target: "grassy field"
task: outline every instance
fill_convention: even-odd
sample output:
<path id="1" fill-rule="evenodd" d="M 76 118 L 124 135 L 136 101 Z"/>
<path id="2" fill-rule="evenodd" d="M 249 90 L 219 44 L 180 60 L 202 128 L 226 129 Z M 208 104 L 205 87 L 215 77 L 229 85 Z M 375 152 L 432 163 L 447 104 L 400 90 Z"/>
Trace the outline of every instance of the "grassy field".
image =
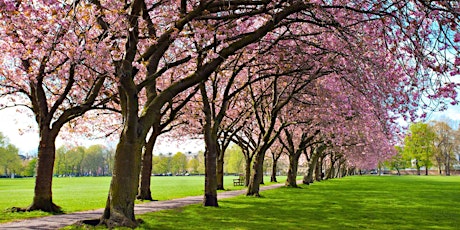
<path id="1" fill-rule="evenodd" d="M 306 186 L 302 185 L 301 189 L 283 188 L 262 192 L 262 198 L 240 196 L 219 201 L 220 208 L 205 208 L 200 205 L 192 205 L 178 209 L 164 211 L 137 216 L 145 222 L 138 229 L 386 229 L 460 229 L 460 177 L 420 176 L 355 176 L 325 181 Z M 110 178 L 58 178 L 55 182 L 54 198 L 68 212 L 75 211 L 79 208 L 92 206 L 103 207 Z M 203 191 L 203 177 L 153 177 L 153 193 L 155 198 L 160 200 L 192 195 L 201 195 Z M 15 205 L 24 198 L 19 198 L 19 193 L 28 193 L 25 204 L 29 203 L 32 195 L 30 191 L 33 186 L 33 181 L 22 180 L 0 180 L 0 208 Z M 227 180 L 227 188 L 233 189 L 230 176 Z M 65 229 L 80 229 L 81 227 L 73 226 Z"/>
<path id="2" fill-rule="evenodd" d="M 144 222 L 138 229 L 386 229 L 460 229 L 460 177 L 419 176 L 355 176 L 316 183 L 309 186 L 304 186 L 300 189 L 284 188 L 263 192 L 263 198 L 257 198 L 241 196 L 219 201 L 220 208 L 204 208 L 199 205 L 192 205 L 180 209 L 163 211 L 139 216 Z"/>
<path id="3" fill-rule="evenodd" d="M 53 178 L 53 200 L 57 205 L 61 206 L 66 213 L 84 210 L 90 210 L 104 207 L 110 183 L 110 177 L 74 177 L 70 178 Z M 48 213 L 36 211 L 28 213 L 10 213 L 12 212 L 2 211 L 12 207 L 26 207 L 32 203 L 34 184 L 34 179 L 30 178 L 18 178 L 14 179 L 0 179 L 0 213 L 0 223 L 18 219 L 50 215 Z M 152 182 L 151 189 L 153 198 L 159 200 L 166 200 L 189 196 L 202 195 L 204 190 L 204 176 L 190 176 L 188 177 L 152 177 Z M 225 180 L 225 189 L 230 190 L 240 189 L 243 187 L 233 187 L 232 180 L 236 176 L 228 176 Z M 285 180 L 285 177 L 280 177 L 279 180 Z"/>

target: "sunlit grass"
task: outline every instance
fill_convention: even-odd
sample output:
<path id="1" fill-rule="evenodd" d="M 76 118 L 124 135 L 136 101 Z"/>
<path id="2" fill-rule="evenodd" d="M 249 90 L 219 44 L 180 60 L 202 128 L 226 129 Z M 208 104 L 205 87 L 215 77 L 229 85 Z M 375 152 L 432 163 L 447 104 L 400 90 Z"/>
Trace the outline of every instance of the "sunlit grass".
<path id="1" fill-rule="evenodd" d="M 57 205 L 61 206 L 66 213 L 103 208 L 106 202 L 110 181 L 110 177 L 69 177 L 65 178 L 53 178 L 53 200 Z M 17 178 L 15 179 L 0 179 L 0 222 L 5 222 L 13 220 L 50 215 L 44 212 L 14 213 L 2 211 L 12 207 L 26 207 L 31 204 L 33 196 L 34 182 L 34 178 Z M 153 198 L 157 200 L 166 200 L 190 196 L 203 195 L 204 187 L 204 176 L 189 176 L 187 177 L 152 177 L 151 189 Z M 228 190 L 243 189 L 241 186 L 233 187 L 232 180 L 236 176 L 226 176 L 224 187 Z M 280 181 L 285 180 L 285 177 L 280 177 Z"/>
<path id="2" fill-rule="evenodd" d="M 460 229 L 460 177 L 427 177 L 405 176 L 401 177 L 393 176 L 356 176 L 326 181 L 305 186 L 300 189 L 283 188 L 263 192 L 263 198 L 257 198 L 241 196 L 219 201 L 220 208 L 204 208 L 199 205 L 193 205 L 183 208 L 152 213 L 139 216 L 144 222 L 138 229 Z"/>
<path id="3" fill-rule="evenodd" d="M 283 188 L 261 192 L 262 198 L 240 196 L 219 201 L 219 208 L 204 208 L 200 204 L 188 206 L 181 208 L 136 216 L 144 221 L 138 229 L 460 229 L 460 177 L 420 176 L 354 176 L 314 183 L 309 186 L 302 185 L 300 189 Z M 71 191 L 77 191 L 87 196 L 74 198 L 76 203 L 80 203 L 82 199 L 94 200 L 99 192 L 102 200 L 100 204 L 104 205 L 105 199 L 110 178 L 58 178 L 55 182 L 57 187 L 55 192 L 56 202 L 60 205 L 67 204 L 69 208 L 64 210 L 73 210 L 84 205 L 68 203 L 64 198 L 75 197 Z M 153 177 L 152 189 L 154 198 L 162 200 L 192 195 L 203 195 L 203 177 Z M 14 185 L 3 186 L 5 182 L 0 180 L 0 200 L 4 203 L 3 188 L 15 189 Z M 227 188 L 236 189 L 231 184 L 231 176 L 226 181 Z M 59 194 L 60 189 L 67 191 L 67 195 Z M 74 226 L 66 229 L 77 229 L 82 228 Z"/>

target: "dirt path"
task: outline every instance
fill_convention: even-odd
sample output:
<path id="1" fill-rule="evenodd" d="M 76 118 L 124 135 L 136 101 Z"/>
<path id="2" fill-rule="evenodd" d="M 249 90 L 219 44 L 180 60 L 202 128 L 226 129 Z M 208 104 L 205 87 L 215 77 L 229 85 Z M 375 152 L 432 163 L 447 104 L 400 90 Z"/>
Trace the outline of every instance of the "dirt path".
<path id="1" fill-rule="evenodd" d="M 54 229 L 58 229 L 75 223 L 82 220 L 91 219 L 96 219 L 101 217 L 104 209 L 101 209 L 78 212 L 68 214 L 56 215 L 38 218 L 35 218 L 0 224 L 0 229 L 47 229 L 45 230 Z M 193 196 L 171 200 L 150 202 L 136 205 L 135 208 L 135 214 L 143 214 L 149 212 L 153 212 L 167 209 L 171 209 L 202 202 L 204 196 L 200 195 L 201 196 Z M 241 190 L 238 190 L 218 193 L 218 199 L 228 198 L 243 194 L 246 192 L 246 188 Z M 259 189 L 262 191 L 277 188 L 282 186 L 285 184 L 273 184 L 275 185 L 264 186 Z"/>

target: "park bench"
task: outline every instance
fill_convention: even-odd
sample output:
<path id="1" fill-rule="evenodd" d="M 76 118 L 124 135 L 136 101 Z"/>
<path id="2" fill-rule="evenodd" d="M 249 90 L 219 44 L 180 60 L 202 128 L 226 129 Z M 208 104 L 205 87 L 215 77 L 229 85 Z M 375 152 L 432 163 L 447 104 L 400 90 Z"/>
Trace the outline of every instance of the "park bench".
<path id="1" fill-rule="evenodd" d="M 240 174 L 238 178 L 234 179 L 233 178 L 233 182 L 234 186 L 244 186 L 245 184 L 245 176 L 242 174 Z"/>

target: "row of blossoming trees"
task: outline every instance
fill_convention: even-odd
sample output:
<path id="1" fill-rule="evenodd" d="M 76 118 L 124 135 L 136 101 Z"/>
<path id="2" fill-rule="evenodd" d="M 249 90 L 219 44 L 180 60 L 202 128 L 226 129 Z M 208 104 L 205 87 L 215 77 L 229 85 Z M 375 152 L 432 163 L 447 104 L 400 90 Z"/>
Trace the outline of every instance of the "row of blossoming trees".
<path id="1" fill-rule="evenodd" d="M 264 158 L 267 152 L 285 151 L 289 154 L 291 171 L 287 184 L 294 186 L 297 163 L 300 155 L 305 151 L 314 165 L 325 151 L 333 153 L 333 159 L 346 161 L 349 167 L 368 168 L 393 154 L 392 142 L 398 129 L 394 121 L 399 117 L 415 117 L 416 110 L 425 98 L 455 98 L 456 85 L 450 78 L 459 74 L 459 7 L 457 1 L 391 0 L 382 1 L 260 0 L 136 0 L 120 1 L 0 0 L 0 73 L 1 95 L 9 99 L 2 107 L 19 106 L 32 110 L 39 129 L 38 163 L 34 199 L 28 210 L 58 211 L 59 207 L 52 202 L 51 185 L 57 135 L 71 131 L 87 134 L 116 132 L 119 136 L 107 205 L 100 222 L 112 226 L 135 226 L 134 203 L 135 197 L 149 198 L 152 150 L 158 136 L 173 130 L 182 136 L 202 134 L 206 147 L 206 170 L 204 206 L 218 206 L 216 189 L 222 186 L 222 168 L 223 154 L 231 140 L 241 146 L 251 170 L 247 170 L 248 195 L 258 196 Z"/>

